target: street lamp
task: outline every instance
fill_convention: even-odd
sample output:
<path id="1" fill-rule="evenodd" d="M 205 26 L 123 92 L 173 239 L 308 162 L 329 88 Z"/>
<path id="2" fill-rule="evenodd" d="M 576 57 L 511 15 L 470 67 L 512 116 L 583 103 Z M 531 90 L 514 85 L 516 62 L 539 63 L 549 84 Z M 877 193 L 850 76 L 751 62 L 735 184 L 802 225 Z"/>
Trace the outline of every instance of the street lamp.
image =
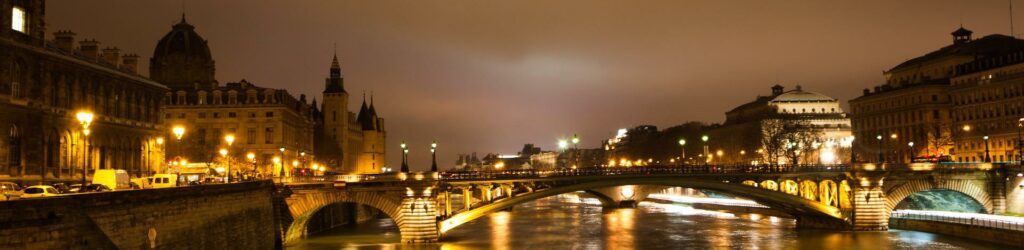
<path id="1" fill-rule="evenodd" d="M 88 137 L 90 133 L 89 127 L 94 117 L 94 113 L 87 111 L 80 111 L 76 113 L 76 117 L 82 127 L 82 133 L 84 137 L 83 146 L 85 149 L 84 159 L 82 169 L 82 185 L 79 192 L 84 192 L 86 188 L 86 181 L 87 169 L 90 165 L 88 161 L 89 152 Z"/>
<path id="2" fill-rule="evenodd" d="M 709 141 L 709 137 L 706 135 L 702 135 L 701 139 L 703 143 L 703 154 L 705 157 L 705 164 L 706 166 L 709 162 L 711 158 L 710 154 L 709 153 L 709 149 L 707 143 Z"/>
<path id="3" fill-rule="evenodd" d="M 255 154 L 251 152 L 250 152 L 246 154 L 246 157 L 251 164 L 252 164 L 253 170 L 253 172 L 254 176 L 256 171 Z"/>
<path id="4" fill-rule="evenodd" d="M 175 137 L 177 141 L 177 145 L 176 145 L 178 152 L 176 153 L 180 156 L 183 155 L 182 148 L 182 138 L 186 131 L 185 127 L 184 127 L 180 125 L 176 125 L 172 128 L 172 132 Z"/>
<path id="5" fill-rule="evenodd" d="M 1019 160 L 1018 164 L 1020 165 L 1024 165 L 1024 137 L 1022 137 L 1022 129 L 1024 129 L 1024 118 L 1020 118 L 1018 122 L 1018 149 L 1019 151 L 1018 156 Z"/>
<path id="6" fill-rule="evenodd" d="M 681 166 L 683 164 L 683 160 L 687 159 L 686 158 L 685 153 L 685 148 L 686 140 L 684 139 L 679 139 L 678 144 L 680 145 L 681 149 L 681 157 L 679 162 Z"/>
<path id="7" fill-rule="evenodd" d="M 989 137 L 988 135 L 984 135 L 983 138 L 985 145 L 985 156 L 984 161 L 987 162 L 991 162 L 991 160 L 989 152 Z"/>
<path id="8" fill-rule="evenodd" d="M 285 169 L 285 165 L 287 165 L 283 163 L 283 161 L 286 155 L 285 154 L 286 148 L 284 147 L 280 147 L 279 150 L 281 153 L 282 161 L 281 168 L 280 172 L 281 171 L 280 175 L 281 177 L 285 177 L 287 175 L 287 171 Z"/>
<path id="9" fill-rule="evenodd" d="M 226 174 L 225 172 L 227 178 L 226 179 L 227 183 L 230 183 L 230 160 L 227 158 L 228 152 L 229 154 L 228 149 L 224 148 L 219 149 L 219 153 L 222 157 L 227 163 L 228 167 L 227 168 Z"/>
<path id="10" fill-rule="evenodd" d="M 227 157 L 228 151 L 227 147 L 223 150 L 222 155 L 225 159 L 227 162 L 227 182 L 230 183 L 232 178 L 230 177 L 232 176 L 231 167 L 230 162 L 231 164 L 231 159 Z M 235 136 L 232 134 L 227 134 L 224 138 L 228 146 L 228 148 L 230 148 L 235 140 Z"/>
<path id="11" fill-rule="evenodd" d="M 272 158 L 272 163 L 275 165 L 281 165 L 280 166 L 283 170 L 284 167 L 283 164 L 281 164 L 281 158 L 277 156 L 276 156 Z M 281 171 L 279 172 L 283 174 L 285 172 L 282 170 Z M 273 173 L 272 172 L 272 168 L 271 170 L 271 177 Z M 284 175 L 280 176 L 283 177 L 283 176 Z"/>
<path id="12" fill-rule="evenodd" d="M 877 141 L 878 141 L 877 145 L 878 163 L 884 163 L 884 157 L 883 153 L 882 146 L 881 147 L 883 137 L 880 134 L 876 136 Z"/>
<path id="13" fill-rule="evenodd" d="M 912 141 L 907 143 L 910 148 L 910 152 L 909 156 L 910 158 L 910 162 L 913 163 L 913 158 L 916 153 L 914 149 L 914 147 L 915 143 Z"/>
<path id="14" fill-rule="evenodd" d="M 401 172 L 407 173 L 409 172 L 408 159 L 408 154 L 409 150 L 406 144 L 403 140 L 400 145 L 403 155 L 402 159 Z"/>
<path id="15" fill-rule="evenodd" d="M 431 149 L 430 149 L 432 156 L 432 161 L 431 170 L 432 172 L 436 172 L 438 171 L 437 167 L 436 158 L 436 151 L 437 145 L 436 141 L 433 141 L 431 144 Z"/>
<path id="16" fill-rule="evenodd" d="M 564 150 L 568 148 L 568 142 L 569 141 L 562 139 L 558 141 L 558 148 L 564 151 Z"/>

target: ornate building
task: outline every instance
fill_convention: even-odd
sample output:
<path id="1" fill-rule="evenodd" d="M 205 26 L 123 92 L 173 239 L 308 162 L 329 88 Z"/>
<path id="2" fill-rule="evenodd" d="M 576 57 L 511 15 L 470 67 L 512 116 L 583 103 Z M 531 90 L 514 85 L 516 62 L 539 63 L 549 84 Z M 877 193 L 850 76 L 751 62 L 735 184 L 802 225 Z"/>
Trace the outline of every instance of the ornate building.
<path id="1" fill-rule="evenodd" d="M 331 64 L 328 77 L 325 81 L 325 88 L 323 92 L 323 105 L 315 109 L 315 115 L 317 123 L 317 134 L 316 153 L 320 159 L 341 172 L 362 174 L 369 173 L 380 173 L 383 167 L 387 166 L 385 161 L 386 135 L 383 118 L 379 117 L 374 106 L 372 95 L 368 106 L 364 95 L 358 115 L 348 111 L 349 96 L 344 87 L 344 79 L 337 56 L 335 55 Z"/>
<path id="2" fill-rule="evenodd" d="M 96 40 L 81 40 L 76 48 L 75 33 L 68 31 L 58 31 L 54 33 L 55 40 L 45 40 L 45 3 L 40 0 L 3 1 L 0 7 L 0 68 L 0 136 L 0 180 L 13 179 L 30 185 L 38 182 L 79 181 L 84 170 L 107 169 L 114 168 L 127 170 L 133 177 L 147 175 L 159 170 L 163 157 L 161 138 L 163 129 L 159 119 L 160 100 L 167 89 L 159 83 L 136 74 L 138 56 L 131 54 L 122 55 L 119 49 L 113 47 L 101 48 Z M 94 115 L 87 138 L 82 134 L 83 127 L 75 117 L 78 111 L 90 111 Z"/>
<path id="3" fill-rule="evenodd" d="M 774 85 L 770 96 L 759 96 L 753 101 L 739 106 L 726 113 L 726 121 L 720 126 L 708 131 L 708 155 L 704 159 L 710 158 L 713 163 L 764 163 L 769 162 L 792 163 L 825 163 L 829 164 L 849 162 L 849 148 L 852 140 L 850 120 L 841 108 L 837 100 L 822 94 L 803 90 L 798 84 L 794 90 L 786 91 L 782 86 Z M 698 138 L 693 138 L 690 143 L 697 144 L 704 143 Z M 705 154 L 701 152 L 692 152 L 692 155 Z"/>
<path id="4" fill-rule="evenodd" d="M 223 159 L 218 155 L 219 148 L 227 148 L 232 159 L 242 160 L 249 153 L 254 153 L 257 170 L 265 174 L 280 175 L 282 166 L 285 173 L 292 173 L 292 169 L 309 167 L 315 162 L 323 163 L 330 171 L 345 173 L 379 173 L 384 166 L 385 134 L 382 118 L 378 117 L 371 97 L 369 106 L 364 98 L 359 114 L 348 112 L 349 97 L 343 86 L 344 80 L 336 54 L 330 67 L 321 107 L 315 100 L 309 105 L 304 94 L 296 99 L 285 90 L 259 87 L 245 80 L 219 85 L 214 77 L 215 64 L 207 43 L 185 19 L 183 14 L 181 21 L 173 26 L 171 31 L 158 42 L 151 61 L 150 73 L 154 80 L 167 84 L 172 90 L 165 95 L 164 119 L 167 127 L 183 126 L 186 132 L 180 143 L 172 141 L 168 148 L 170 157 L 181 157 L 193 162 L 208 162 Z M 229 147 L 223 138 L 230 134 L 238 140 Z"/>
<path id="5" fill-rule="evenodd" d="M 229 159 L 241 162 L 250 153 L 254 154 L 254 163 L 246 162 L 240 170 L 254 170 L 269 175 L 279 175 L 283 166 L 288 174 L 292 168 L 309 167 L 313 159 L 313 135 L 314 123 L 312 106 L 306 103 L 305 96 L 301 96 L 297 99 L 285 90 L 259 87 L 245 80 L 220 85 L 214 78 L 214 61 L 207 43 L 185 19 L 183 14 L 181 21 L 173 26 L 171 31 L 158 42 L 151 60 L 150 74 L 154 80 L 167 84 L 171 91 L 165 93 L 163 114 L 169 140 L 168 157 L 194 162 L 208 162 L 223 161 L 218 149 L 228 149 Z M 171 130 L 172 127 L 183 127 L 185 132 L 179 142 Z M 231 134 L 236 140 L 230 147 L 224 138 Z"/>
<path id="6" fill-rule="evenodd" d="M 906 61 L 884 72 L 886 83 L 875 87 L 871 90 L 865 89 L 863 95 L 850 101 L 854 131 L 856 138 L 855 145 L 860 161 L 906 162 L 913 158 L 926 157 L 935 159 L 948 157 L 956 153 L 952 149 L 955 140 L 964 136 L 968 136 L 959 124 L 954 122 L 951 111 L 955 105 L 950 96 L 951 79 L 958 74 L 957 66 L 980 59 L 994 58 L 1024 49 L 1024 41 L 1003 35 L 991 35 L 975 40 L 971 38 L 972 32 L 962 27 L 951 33 L 953 40 L 952 44 L 921 56 Z M 970 155 L 975 158 L 953 157 L 955 159 L 976 160 L 976 155 Z"/>
<path id="7" fill-rule="evenodd" d="M 954 128 L 960 128 L 959 135 L 955 139 L 955 160 L 977 162 L 984 161 L 987 154 L 990 161 L 997 162 L 1021 161 L 1024 154 L 1024 139 L 1021 134 L 1024 129 L 1024 48 L 1017 47 L 1023 49 L 1003 54 L 982 58 L 956 66 L 956 76 L 951 78 L 951 85 L 949 92 L 953 103 L 952 110 Z"/>

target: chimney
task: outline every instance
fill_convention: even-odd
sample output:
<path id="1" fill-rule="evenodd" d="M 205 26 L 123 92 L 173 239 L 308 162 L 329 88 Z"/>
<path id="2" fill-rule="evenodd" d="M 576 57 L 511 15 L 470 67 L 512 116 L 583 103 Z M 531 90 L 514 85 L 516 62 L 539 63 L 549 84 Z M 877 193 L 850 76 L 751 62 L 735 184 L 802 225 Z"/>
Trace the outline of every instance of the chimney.
<path id="1" fill-rule="evenodd" d="M 74 40 L 74 36 L 77 35 L 69 30 L 59 30 L 54 33 L 55 41 L 55 46 L 59 49 L 69 53 L 73 52 Z"/>
<path id="2" fill-rule="evenodd" d="M 866 89 L 863 89 L 863 95 L 866 96 L 870 94 L 870 90 L 868 88 L 864 88 Z"/>
<path id="3" fill-rule="evenodd" d="M 137 73 L 138 60 L 139 56 L 133 53 L 131 54 L 127 54 L 122 57 L 123 60 L 121 65 L 121 69 L 133 73 Z"/>
<path id="4" fill-rule="evenodd" d="M 98 59 L 99 53 L 99 47 L 98 49 L 99 41 L 86 39 L 80 42 L 79 52 L 83 56 L 89 59 L 95 60 Z"/>
<path id="5" fill-rule="evenodd" d="M 120 51 L 118 48 L 114 47 L 113 48 L 109 47 L 102 50 L 103 61 L 113 66 L 117 67 L 120 60 Z"/>

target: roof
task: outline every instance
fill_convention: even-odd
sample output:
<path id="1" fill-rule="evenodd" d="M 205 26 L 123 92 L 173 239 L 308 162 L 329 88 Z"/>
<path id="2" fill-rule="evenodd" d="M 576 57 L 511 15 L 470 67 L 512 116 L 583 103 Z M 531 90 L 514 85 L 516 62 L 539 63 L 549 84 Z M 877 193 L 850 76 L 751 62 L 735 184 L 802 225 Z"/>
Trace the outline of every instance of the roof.
<path id="1" fill-rule="evenodd" d="M 935 60 L 957 55 L 974 56 L 978 58 L 1005 54 L 1024 49 L 1024 40 L 1018 39 L 1008 36 L 997 34 L 993 34 L 974 40 L 962 43 L 955 43 L 924 55 L 906 61 L 888 70 L 893 71 L 909 68 L 916 68 L 925 63 Z"/>
<path id="2" fill-rule="evenodd" d="M 173 26 L 172 30 L 159 40 L 154 52 L 153 58 L 161 58 L 173 55 L 183 55 L 187 58 L 198 58 L 209 61 L 213 60 L 206 40 L 202 38 L 199 34 L 195 32 L 194 27 L 186 22 L 183 14 L 181 21 Z"/>
<path id="3" fill-rule="evenodd" d="M 798 85 L 796 89 L 782 93 L 771 100 L 771 102 L 833 102 L 837 100 L 831 97 L 815 92 L 805 91 Z"/>

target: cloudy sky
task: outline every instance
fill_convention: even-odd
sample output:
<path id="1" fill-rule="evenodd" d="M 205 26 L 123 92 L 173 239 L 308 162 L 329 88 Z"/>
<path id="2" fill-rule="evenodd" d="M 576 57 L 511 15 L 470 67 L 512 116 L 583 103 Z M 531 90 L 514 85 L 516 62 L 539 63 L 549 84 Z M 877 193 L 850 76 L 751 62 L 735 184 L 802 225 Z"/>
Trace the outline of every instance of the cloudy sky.
<path id="1" fill-rule="evenodd" d="M 725 111 L 766 93 L 776 82 L 790 88 L 798 84 L 845 101 L 857 97 L 861 90 L 883 82 L 881 72 L 903 61 L 952 43 L 949 33 L 962 24 L 978 36 L 1010 33 L 1007 1 L 931 0 L 899 1 L 740 1 L 736 0 L 670 1 L 529 0 L 515 1 L 363 1 L 302 0 L 288 1 L 244 0 L 183 1 L 179 0 L 56 0 L 47 2 L 48 30 L 71 29 L 81 38 L 92 38 L 149 59 L 156 43 L 178 21 L 184 8 L 188 22 L 208 41 L 217 65 L 217 79 L 222 83 L 244 79 L 266 87 L 285 88 L 295 95 L 320 96 L 335 43 L 354 110 L 358 109 L 362 93 L 374 93 L 378 111 L 386 120 L 391 165 L 399 164 L 398 143 L 403 140 L 411 144 L 412 169 L 429 169 L 429 142 L 436 139 L 440 145 L 439 164 L 450 167 L 457 153 L 478 152 L 516 153 L 526 142 L 551 150 L 558 139 L 578 132 L 585 147 L 597 147 L 618 128 L 644 124 L 666 127 L 688 121 L 723 122 Z M 148 59 L 139 68 L 148 69 Z"/>

